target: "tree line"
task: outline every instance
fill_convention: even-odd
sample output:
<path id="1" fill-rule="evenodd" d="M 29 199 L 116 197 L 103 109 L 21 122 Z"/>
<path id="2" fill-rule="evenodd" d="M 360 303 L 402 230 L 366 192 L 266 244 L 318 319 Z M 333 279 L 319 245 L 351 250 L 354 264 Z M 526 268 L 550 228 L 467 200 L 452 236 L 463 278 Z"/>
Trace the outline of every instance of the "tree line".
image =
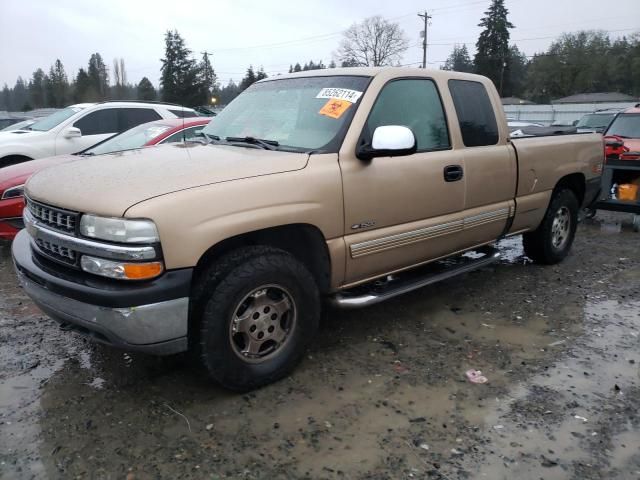
<path id="1" fill-rule="evenodd" d="M 481 74 L 491 78 L 503 97 L 516 96 L 539 103 L 549 103 L 551 100 L 579 93 L 608 92 L 619 92 L 640 97 L 640 35 L 636 33 L 629 38 L 624 37 L 613 40 L 605 31 L 582 31 L 564 34 L 553 42 L 546 51 L 527 58 L 515 44 L 511 45 L 509 32 L 514 26 L 508 19 L 508 11 L 504 5 L 504 0 L 494 0 L 478 26 L 484 27 L 476 44 L 476 53 L 472 60 L 466 45 L 456 45 L 444 64 L 442 69 Z"/>
<path id="2" fill-rule="evenodd" d="M 510 30 L 515 27 L 509 20 L 504 0 L 493 0 L 479 24 L 482 28 L 473 58 L 466 45 L 456 45 L 441 69 L 475 73 L 489 77 L 503 97 L 518 96 L 540 103 L 547 103 L 552 99 L 579 93 L 614 91 L 640 96 L 640 33 L 614 40 L 604 31 L 583 31 L 565 34 L 553 41 L 547 51 L 528 57 L 510 40 Z M 114 59 L 111 73 L 99 53 L 91 54 L 86 68 L 80 68 L 75 76 L 69 78 L 61 61 L 57 59 L 46 72 L 39 67 L 27 81 L 20 76 L 12 88 L 5 84 L 0 95 L 0 110 L 26 110 L 45 107 L 62 107 L 72 103 L 112 100 L 159 100 L 190 106 L 214 104 L 225 105 L 253 83 L 268 76 L 264 69 L 250 65 L 238 84 L 232 79 L 225 86 L 220 85 L 209 53 L 203 52 L 201 58 L 195 58 L 182 36 L 176 30 L 165 33 L 165 54 L 162 61 L 158 90 L 146 76 L 136 84 L 128 82 L 124 59 Z M 338 61 L 341 67 L 398 65 L 409 46 L 407 37 L 398 24 L 375 15 L 354 24 L 345 31 L 331 62 L 326 66 L 322 60 L 291 64 L 288 73 L 336 67 Z"/>

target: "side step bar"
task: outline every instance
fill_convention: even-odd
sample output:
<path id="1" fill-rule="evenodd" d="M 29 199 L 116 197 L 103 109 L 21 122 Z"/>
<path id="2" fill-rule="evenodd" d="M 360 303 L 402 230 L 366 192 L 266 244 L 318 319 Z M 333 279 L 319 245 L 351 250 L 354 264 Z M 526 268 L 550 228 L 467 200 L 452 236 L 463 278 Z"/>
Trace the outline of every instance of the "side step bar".
<path id="1" fill-rule="evenodd" d="M 352 309 L 370 306 L 429 285 L 487 266 L 499 260 L 501 254 L 496 250 L 492 248 L 476 252 L 474 257 L 466 257 L 470 252 L 454 260 L 448 259 L 422 268 L 406 272 L 397 276 L 390 276 L 385 282 L 376 282 L 368 286 L 360 286 L 353 289 L 338 293 L 329 298 L 329 303 L 338 308 Z"/>

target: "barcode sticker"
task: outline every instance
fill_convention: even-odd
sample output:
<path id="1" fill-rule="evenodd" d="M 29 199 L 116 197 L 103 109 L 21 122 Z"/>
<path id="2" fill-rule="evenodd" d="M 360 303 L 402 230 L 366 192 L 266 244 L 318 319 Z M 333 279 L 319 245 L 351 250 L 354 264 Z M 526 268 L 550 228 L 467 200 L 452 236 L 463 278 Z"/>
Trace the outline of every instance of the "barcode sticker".
<path id="1" fill-rule="evenodd" d="M 363 92 L 348 89 L 338 88 L 323 88 L 316 96 L 316 98 L 320 98 L 335 99 L 345 100 L 351 103 L 355 103 L 359 99 Z"/>

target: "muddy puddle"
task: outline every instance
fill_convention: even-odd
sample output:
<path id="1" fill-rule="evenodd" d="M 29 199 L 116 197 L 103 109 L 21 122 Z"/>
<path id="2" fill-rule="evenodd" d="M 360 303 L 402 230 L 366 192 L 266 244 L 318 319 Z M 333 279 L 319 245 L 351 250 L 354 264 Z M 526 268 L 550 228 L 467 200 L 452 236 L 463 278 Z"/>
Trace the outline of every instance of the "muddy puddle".
<path id="1" fill-rule="evenodd" d="M 581 226 L 572 256 L 560 265 L 545 268 L 528 263 L 518 237 L 501 242 L 502 260 L 499 264 L 363 311 L 327 311 L 317 339 L 301 366 L 287 379 L 247 395 L 231 394 L 210 383 L 203 372 L 184 357 L 158 358 L 107 349 L 62 331 L 34 308 L 14 283 L 6 245 L 0 248 L 0 478 L 76 478 L 393 479 L 416 478 L 457 479 L 623 479 L 640 477 L 640 419 L 637 400 L 640 387 L 640 255 L 637 249 L 638 237 L 622 222 L 621 233 L 603 236 L 598 221 Z M 464 375 L 468 369 L 479 369 L 488 379 L 487 384 L 471 384 Z"/>

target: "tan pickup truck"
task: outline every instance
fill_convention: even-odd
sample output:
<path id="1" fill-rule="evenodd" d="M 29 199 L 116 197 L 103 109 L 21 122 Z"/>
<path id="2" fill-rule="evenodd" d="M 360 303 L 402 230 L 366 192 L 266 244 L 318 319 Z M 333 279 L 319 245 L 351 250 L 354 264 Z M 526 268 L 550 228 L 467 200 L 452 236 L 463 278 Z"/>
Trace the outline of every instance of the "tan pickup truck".
<path id="1" fill-rule="evenodd" d="M 221 112 L 203 132 L 203 141 L 134 150 L 57 166 L 34 175 L 26 185 L 25 228 L 13 243 L 13 258 L 24 291 L 50 316 L 98 341 L 123 348 L 165 355 L 188 350 L 195 351 L 214 379 L 230 389 L 248 390 L 284 377 L 296 365 L 316 330 L 324 300 L 340 307 L 363 307 L 494 262 L 499 254 L 490 246 L 503 236 L 523 234 L 525 253 L 536 262 L 552 264 L 567 256 L 576 230 L 579 209 L 596 197 L 603 158 L 602 136 L 589 134 L 511 139 L 498 95 L 490 80 L 476 75 L 408 68 L 351 68 L 321 70 L 278 77 L 255 83 Z"/>

